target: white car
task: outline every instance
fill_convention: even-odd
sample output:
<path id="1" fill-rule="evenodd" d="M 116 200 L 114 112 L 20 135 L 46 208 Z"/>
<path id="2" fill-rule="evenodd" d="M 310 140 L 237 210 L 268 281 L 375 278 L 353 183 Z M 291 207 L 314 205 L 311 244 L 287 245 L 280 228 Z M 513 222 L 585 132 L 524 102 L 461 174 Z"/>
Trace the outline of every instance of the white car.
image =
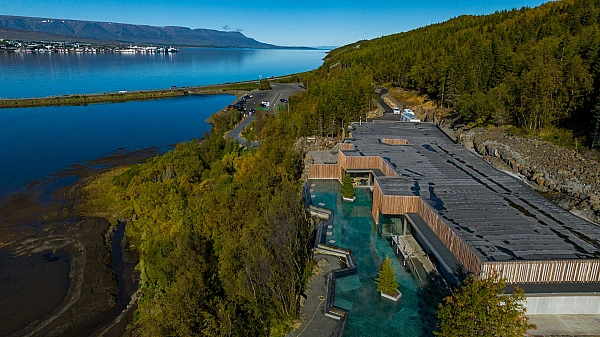
<path id="1" fill-rule="evenodd" d="M 269 107 L 270 105 L 270 101 L 267 101 L 265 100 L 261 102 L 261 106 L 262 105 L 265 107 Z"/>
<path id="2" fill-rule="evenodd" d="M 401 112 L 400 108 L 396 107 L 397 108 L 393 108 L 393 114 L 398 115 L 396 114 L 401 114 Z"/>

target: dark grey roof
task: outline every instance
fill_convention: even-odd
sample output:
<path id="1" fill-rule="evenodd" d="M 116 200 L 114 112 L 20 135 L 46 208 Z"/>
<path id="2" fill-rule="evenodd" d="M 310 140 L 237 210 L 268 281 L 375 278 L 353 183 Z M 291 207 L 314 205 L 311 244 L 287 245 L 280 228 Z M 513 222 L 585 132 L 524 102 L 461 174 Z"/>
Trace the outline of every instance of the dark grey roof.
<path id="1" fill-rule="evenodd" d="M 345 155 L 381 156 L 389 162 L 401 178 L 378 177 L 383 192 L 388 195 L 412 195 L 419 196 L 432 206 L 445 221 L 471 248 L 484 261 L 583 259 L 600 258 L 600 228 L 563 210 L 538 194 L 518 179 L 497 170 L 481 158 L 451 140 L 433 124 L 392 122 L 380 122 L 358 125 L 353 133 L 356 151 Z M 380 138 L 399 138 L 408 140 L 409 145 L 388 145 L 380 142 Z"/>

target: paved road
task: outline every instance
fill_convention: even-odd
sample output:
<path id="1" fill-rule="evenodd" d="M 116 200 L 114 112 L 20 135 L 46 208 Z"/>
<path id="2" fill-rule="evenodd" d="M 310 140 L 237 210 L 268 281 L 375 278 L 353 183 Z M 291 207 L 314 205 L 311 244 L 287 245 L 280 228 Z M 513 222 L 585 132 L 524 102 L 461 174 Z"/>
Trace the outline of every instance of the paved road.
<path id="1" fill-rule="evenodd" d="M 246 142 L 241 136 L 241 132 L 253 121 L 255 117 L 251 116 L 252 117 L 249 117 L 242 123 L 235 128 L 229 133 L 229 137 L 234 139 L 238 141 L 242 146 L 246 146 Z M 255 147 L 255 145 L 251 144 L 251 146 Z M 257 142 L 253 142 L 251 143 L 256 143 Z"/>
<path id="2" fill-rule="evenodd" d="M 393 109 L 387 105 L 383 99 L 383 96 L 388 93 L 388 90 L 384 88 L 380 88 L 379 99 L 378 99 L 380 104 L 384 109 L 384 115 L 381 117 L 375 119 L 381 120 L 400 121 L 401 119 L 401 115 L 394 115 L 393 113 Z"/>
<path id="3" fill-rule="evenodd" d="M 272 90 L 267 90 L 252 92 L 254 98 L 247 101 L 246 108 L 259 108 L 262 101 L 270 101 L 270 106 L 266 111 L 276 113 L 275 106 L 284 104 L 287 105 L 286 103 L 281 103 L 279 99 L 287 99 L 293 94 L 300 91 L 305 90 L 300 83 L 271 83 Z"/>
<path id="4" fill-rule="evenodd" d="M 253 98 L 247 100 L 245 107 L 248 109 L 253 108 L 257 110 L 262 109 L 261 104 L 262 101 L 269 101 L 270 105 L 266 112 L 268 113 L 276 114 L 277 110 L 275 108 L 276 105 L 288 105 L 285 103 L 281 103 L 280 98 L 288 99 L 293 94 L 300 91 L 305 90 L 300 83 L 271 83 L 272 90 L 254 91 L 248 94 L 252 94 Z M 238 140 L 244 147 L 247 143 L 240 136 L 242 131 L 254 120 L 254 115 L 248 118 L 241 124 L 229 133 L 229 137 Z M 258 143 L 252 142 L 251 146 L 256 147 Z"/>

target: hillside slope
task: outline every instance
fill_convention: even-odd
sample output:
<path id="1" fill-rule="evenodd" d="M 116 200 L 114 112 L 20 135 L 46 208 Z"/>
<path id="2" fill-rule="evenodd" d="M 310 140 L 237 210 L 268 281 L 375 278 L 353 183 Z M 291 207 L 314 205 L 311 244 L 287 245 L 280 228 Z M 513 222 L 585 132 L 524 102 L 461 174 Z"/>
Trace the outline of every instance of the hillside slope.
<path id="1" fill-rule="evenodd" d="M 259 42 L 245 36 L 239 32 L 221 31 L 206 29 L 192 29 L 185 27 L 169 26 L 161 27 L 115 23 L 56 19 L 10 16 L 0 16 L 0 28 L 11 29 L 4 32 L 34 32 L 42 34 L 51 34 L 71 39 L 75 38 L 126 43 L 168 45 L 191 46 L 232 47 L 255 48 L 276 48 L 276 46 Z M 11 36 L 2 36 L 6 38 L 15 38 Z"/>
<path id="2" fill-rule="evenodd" d="M 367 41 L 361 41 L 332 51 L 311 83 L 330 86 L 352 68 L 364 69 L 374 84 L 387 84 L 427 94 L 441 106 L 455 108 L 460 114 L 464 122 L 471 126 L 491 124 L 510 124 L 530 130 L 568 127 L 580 136 L 588 134 L 588 145 L 600 118 L 600 0 L 566 0 L 547 3 L 535 8 L 523 8 L 480 16 L 461 16 L 445 22 L 402 33 Z M 343 116 L 351 107 L 329 107 L 324 104 L 318 107 L 325 121 L 337 120 L 331 124 L 338 124 L 349 116 Z M 302 100 L 316 102 L 317 98 L 308 93 Z M 362 103 L 362 111 L 368 107 L 367 101 Z M 349 82 L 339 86 L 353 86 Z M 324 91 L 334 92 L 335 87 Z"/>

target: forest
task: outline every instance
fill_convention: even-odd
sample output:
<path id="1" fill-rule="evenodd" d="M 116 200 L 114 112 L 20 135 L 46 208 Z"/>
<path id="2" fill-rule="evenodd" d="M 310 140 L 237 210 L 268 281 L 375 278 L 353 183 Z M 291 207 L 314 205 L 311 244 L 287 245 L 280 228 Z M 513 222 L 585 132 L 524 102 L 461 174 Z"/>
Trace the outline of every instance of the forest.
<path id="1" fill-rule="evenodd" d="M 501 11 L 490 15 L 478 16 L 464 15 L 442 23 L 431 25 L 407 32 L 359 42 L 333 50 L 319 69 L 301 78 L 308 90 L 291 104 L 297 114 L 293 122 L 302 127 L 302 134 L 314 133 L 323 135 L 340 133 L 343 125 L 349 120 L 357 121 L 370 107 L 374 86 L 384 85 L 417 91 L 430 97 L 441 107 L 455 109 L 464 124 L 470 127 L 485 125 L 510 125 L 527 130 L 566 128 L 586 137 L 591 146 L 600 124 L 600 0 L 566 0 L 549 2 L 537 8 L 525 8 Z"/>
<path id="2" fill-rule="evenodd" d="M 253 136 L 261 142 L 258 149 L 243 148 L 222 136 L 242 118 L 236 111 L 222 112 L 212 117 L 213 129 L 202 140 L 179 144 L 173 151 L 138 165 L 108 173 L 102 186 L 98 185 L 87 191 L 89 199 L 114 206 L 120 217 L 135 219 L 127 225 L 127 236 L 140 255 L 141 297 L 135 319 L 128 332 L 136 336 L 284 336 L 299 313 L 299 299 L 312 269 L 311 246 L 313 229 L 300 192 L 303 152 L 296 142 L 297 136 L 340 136 L 349 122 L 357 121 L 372 109 L 376 86 L 394 86 L 428 95 L 440 106 L 454 109 L 466 126 L 509 125 L 526 130 L 565 128 L 584 134 L 592 147 L 600 124 L 600 0 L 566 0 L 547 3 L 539 7 L 508 10 L 485 16 L 463 16 L 408 32 L 355 43 L 332 51 L 318 70 L 288 77 L 287 81 L 302 82 L 306 90 L 289 98 L 289 109 L 278 112 L 277 117 L 260 115 L 253 125 Z"/>
<path id="3" fill-rule="evenodd" d="M 281 336 L 288 331 L 291 322 L 298 317 L 299 296 L 313 267 L 310 256 L 312 226 L 301 197 L 299 180 L 302 167 L 302 153 L 297 151 L 286 124 L 272 118 L 265 119 L 262 131 L 272 136 L 264 139 L 258 150 L 245 149 L 222 136 L 240 119 L 239 113 L 233 110 L 214 115 L 212 133 L 199 140 L 178 144 L 174 150 L 138 165 L 108 173 L 108 177 L 86 190 L 86 197 L 94 202 L 105 197 L 121 218 L 135 218 L 126 227 L 126 234 L 140 257 L 141 294 L 134 322 L 128 334 L 135 336 Z"/>

